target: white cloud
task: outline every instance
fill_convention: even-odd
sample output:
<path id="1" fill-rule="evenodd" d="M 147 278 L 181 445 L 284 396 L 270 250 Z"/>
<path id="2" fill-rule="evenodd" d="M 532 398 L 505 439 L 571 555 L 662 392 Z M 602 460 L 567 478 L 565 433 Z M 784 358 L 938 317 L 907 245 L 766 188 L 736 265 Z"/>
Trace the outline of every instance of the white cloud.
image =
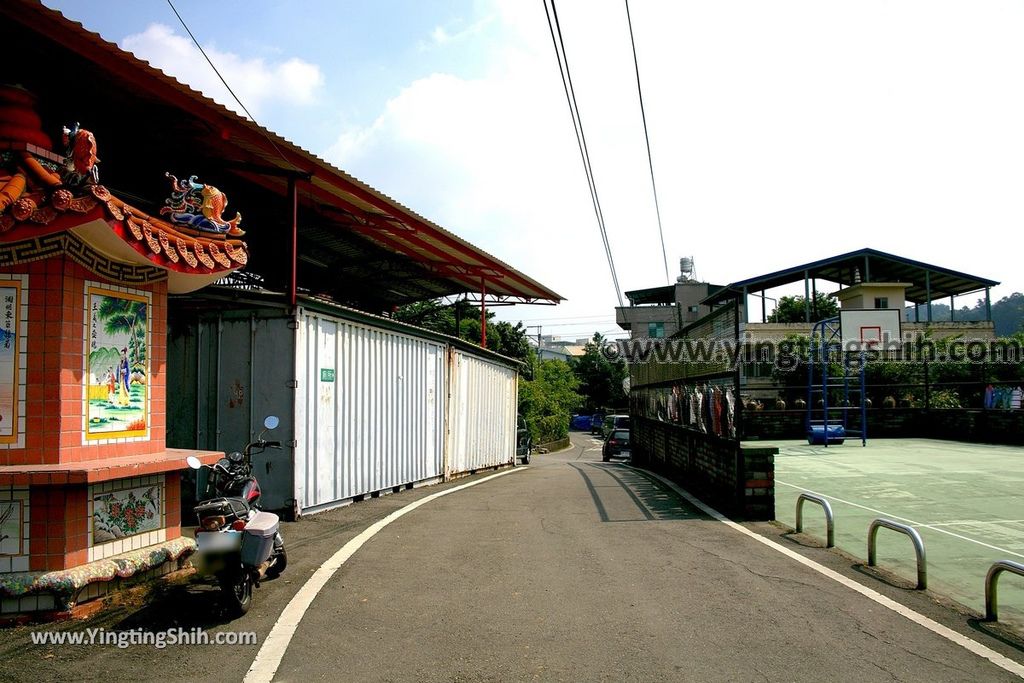
<path id="1" fill-rule="evenodd" d="M 260 58 L 245 58 L 234 53 L 220 50 L 212 45 L 204 45 L 205 51 L 242 103 L 256 117 L 270 103 L 290 105 L 309 105 L 314 103 L 324 84 L 324 77 L 317 65 L 295 58 L 269 63 Z M 122 40 L 121 47 L 238 113 L 244 113 L 190 39 L 175 32 L 166 25 L 155 23 L 148 26 L 142 33 L 130 35 Z"/>
<path id="2" fill-rule="evenodd" d="M 725 283 L 866 246 L 1005 282 L 997 297 L 1024 288 L 1016 246 L 1024 215 L 1018 191 L 1024 184 L 1023 94 L 1009 86 L 1024 58 L 1024 7 L 1003 5 L 981 10 L 947 2 L 890 3 L 879 0 L 847 7 L 813 2 L 655 3 L 631 5 L 671 274 L 682 256 L 695 256 L 698 276 Z M 328 153 L 330 159 L 572 299 L 557 311 L 506 308 L 502 315 L 536 318 L 612 313 L 614 299 L 541 3 L 497 2 L 484 75 L 474 79 L 438 72 L 398 91 L 371 126 L 347 130 Z M 623 289 L 656 286 L 664 279 L 624 10 L 621 2 L 564 2 L 557 6 L 604 213 Z"/>
<path id="3" fill-rule="evenodd" d="M 328 158 L 382 189 L 433 220 L 467 238 L 573 300 L 615 301 L 570 120 L 552 54 L 540 4 L 531 13 L 515 3 L 497 7 L 507 40 L 497 47 L 486 76 L 470 80 L 450 74 L 433 74 L 412 83 L 390 100 L 382 114 L 370 126 L 347 130 L 327 154 Z M 619 233 L 617 258 L 622 259 L 632 250 L 629 239 Z M 571 253 L 583 258 L 585 275 L 564 260 Z M 622 183 L 642 191 L 644 177 Z"/>

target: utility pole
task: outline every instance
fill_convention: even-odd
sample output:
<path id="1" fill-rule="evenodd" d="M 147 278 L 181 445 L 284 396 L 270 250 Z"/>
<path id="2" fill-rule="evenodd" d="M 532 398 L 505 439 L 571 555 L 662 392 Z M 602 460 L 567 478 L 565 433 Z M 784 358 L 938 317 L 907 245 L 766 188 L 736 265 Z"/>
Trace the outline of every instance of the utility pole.
<path id="1" fill-rule="evenodd" d="M 525 329 L 530 329 L 535 328 L 538 330 L 537 335 L 537 355 L 539 360 L 541 358 L 542 334 L 542 325 L 532 325 L 530 326 L 525 326 L 524 330 Z"/>

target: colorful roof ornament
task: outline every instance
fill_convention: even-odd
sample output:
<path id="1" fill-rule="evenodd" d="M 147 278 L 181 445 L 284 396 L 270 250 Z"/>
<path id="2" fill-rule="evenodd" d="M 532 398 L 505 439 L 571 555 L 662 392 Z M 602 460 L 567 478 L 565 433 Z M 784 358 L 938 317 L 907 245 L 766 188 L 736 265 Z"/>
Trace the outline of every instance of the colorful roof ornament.
<path id="1" fill-rule="evenodd" d="M 125 281 L 151 281 L 168 278 L 171 293 L 190 292 L 220 279 L 248 263 L 248 248 L 242 237 L 240 212 L 227 221 L 223 216 L 228 196 L 213 185 L 199 183 L 194 175 L 183 181 L 166 172 L 173 192 L 160 211 L 161 217 L 152 216 L 122 201 L 99 182 L 97 141 L 94 134 L 77 123 L 63 129 L 63 155 L 46 150 L 50 143 L 33 108 L 34 96 L 17 86 L 0 86 L 0 264 L 10 264 L 45 257 L 58 245 L 83 265 L 104 276 Z"/>

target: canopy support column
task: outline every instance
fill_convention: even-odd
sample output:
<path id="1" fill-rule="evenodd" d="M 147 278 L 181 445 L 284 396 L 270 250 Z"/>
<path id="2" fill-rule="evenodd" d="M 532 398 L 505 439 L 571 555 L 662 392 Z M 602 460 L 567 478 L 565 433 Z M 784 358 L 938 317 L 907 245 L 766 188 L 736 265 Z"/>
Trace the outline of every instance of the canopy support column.
<path id="1" fill-rule="evenodd" d="M 486 349 L 487 345 L 487 330 L 486 307 L 486 281 L 481 277 L 481 346 Z"/>

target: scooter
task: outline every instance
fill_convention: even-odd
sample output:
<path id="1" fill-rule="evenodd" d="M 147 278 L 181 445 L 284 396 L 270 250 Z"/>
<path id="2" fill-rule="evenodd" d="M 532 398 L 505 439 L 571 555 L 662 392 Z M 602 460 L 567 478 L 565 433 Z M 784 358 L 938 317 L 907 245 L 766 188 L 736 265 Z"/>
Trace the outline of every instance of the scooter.
<path id="1" fill-rule="evenodd" d="M 266 448 L 281 449 L 281 442 L 263 440 L 266 431 L 275 429 L 279 423 L 277 416 L 268 416 L 264 422 L 264 429 L 254 442 L 247 444 L 243 451 L 230 453 L 212 466 L 203 465 L 195 455 L 187 458 L 188 466 L 197 471 L 196 489 L 198 504 L 193 508 L 199 524 L 196 534 L 200 571 L 216 577 L 232 613 L 236 616 L 244 615 L 251 607 L 254 589 L 263 577 L 277 577 L 287 566 L 287 557 L 277 515 L 260 510 L 258 506 L 261 490 L 252 468 L 252 454 L 263 452 Z"/>

